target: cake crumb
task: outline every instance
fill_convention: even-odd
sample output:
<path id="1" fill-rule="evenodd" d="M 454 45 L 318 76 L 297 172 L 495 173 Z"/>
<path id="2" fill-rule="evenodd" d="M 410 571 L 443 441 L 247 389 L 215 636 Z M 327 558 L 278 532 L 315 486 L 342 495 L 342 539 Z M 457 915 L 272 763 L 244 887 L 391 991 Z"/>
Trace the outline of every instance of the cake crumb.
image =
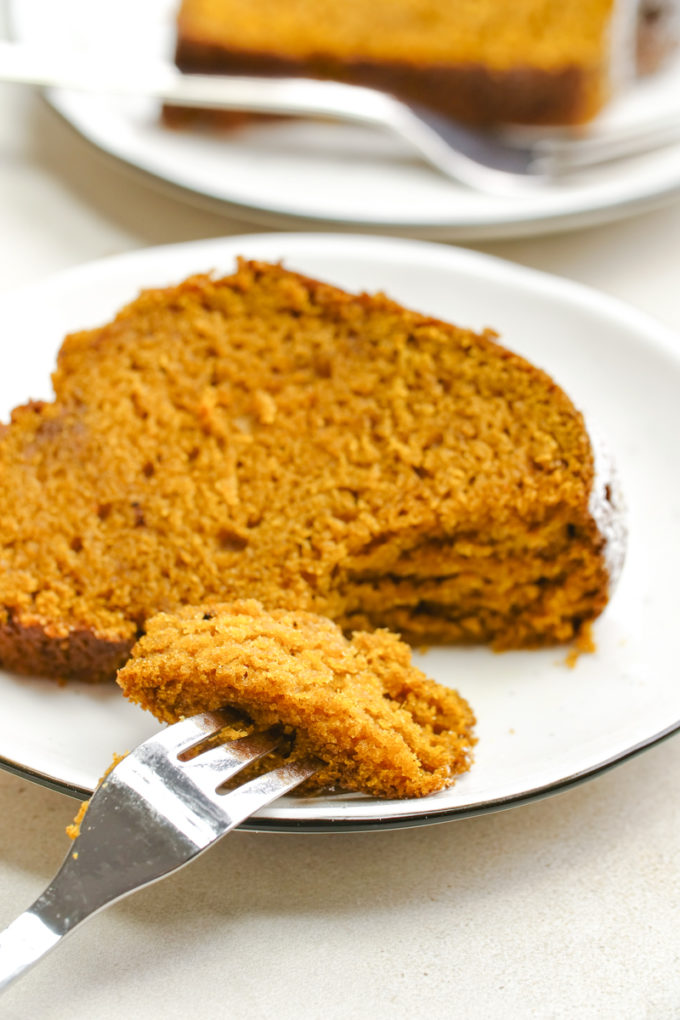
<path id="1" fill-rule="evenodd" d="M 569 651 L 565 659 L 565 665 L 572 670 L 576 665 L 581 655 L 595 653 L 597 649 L 594 639 L 592 626 L 590 622 L 586 622 L 582 627 L 575 639 L 573 646 Z"/>
<path id="2" fill-rule="evenodd" d="M 80 834 L 82 823 L 91 799 L 91 798 L 81 803 L 73 822 L 66 827 L 66 834 L 72 840 L 76 840 Z M 114 754 L 112 761 L 98 782 L 97 787 L 98 789 L 110 773 L 116 766 L 127 754 Z M 77 853 L 74 853 L 72 858 L 77 859 Z"/>

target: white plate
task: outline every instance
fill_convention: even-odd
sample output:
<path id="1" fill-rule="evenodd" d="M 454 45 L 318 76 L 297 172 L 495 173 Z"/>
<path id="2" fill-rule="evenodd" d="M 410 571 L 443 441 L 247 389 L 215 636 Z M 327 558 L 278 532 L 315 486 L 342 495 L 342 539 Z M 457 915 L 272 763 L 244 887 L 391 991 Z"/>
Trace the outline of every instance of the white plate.
<path id="1" fill-rule="evenodd" d="M 476 194 L 447 180 L 414 158 L 402 144 L 379 132 L 341 125 L 288 122 L 248 128 L 219 138 L 166 130 L 159 123 L 156 103 L 80 95 L 61 91 L 50 94 L 52 105 L 83 135 L 103 151 L 177 188 L 188 198 L 232 207 L 242 219 L 269 225 L 330 226 L 453 240 L 510 237 L 576 227 L 616 218 L 663 203 L 680 191 L 680 145 L 586 172 L 544 192 L 504 199 Z M 178 0 L 59 0 L 12 0 L 10 7 L 13 32 L 22 41 L 68 53 L 87 53 L 97 62 L 143 61 L 149 56 L 171 56 L 174 43 L 173 15 Z M 680 58 L 665 73 L 638 85 L 608 112 L 602 123 L 625 125 L 678 106 Z"/>
<path id="2" fill-rule="evenodd" d="M 141 287 L 165 285 L 202 270 L 231 271 L 236 254 L 274 260 L 350 289 L 384 290 L 408 306 L 478 329 L 493 324 L 507 345 L 548 370 L 608 437 L 616 453 L 629 505 L 630 546 L 622 578 L 608 609 L 595 627 L 597 653 L 581 657 L 573 670 L 565 665 L 566 649 L 495 654 L 486 649 L 435 649 L 418 659 L 421 666 L 440 682 L 457 687 L 477 711 L 479 740 L 474 767 L 452 789 L 422 801 L 378 801 L 362 797 L 286 798 L 247 824 L 255 828 L 353 828 L 429 822 L 501 807 L 563 788 L 567 784 L 592 775 L 680 727 L 680 685 L 677 680 L 677 586 L 680 573 L 680 489 L 677 444 L 680 433 L 680 337 L 632 309 L 582 287 L 482 255 L 422 242 L 348 235 L 251 235 L 152 249 L 104 260 L 70 271 L 0 300 L 0 324 L 7 340 L 0 350 L 0 419 L 5 420 L 11 406 L 28 398 L 50 398 L 49 374 L 63 333 L 103 323 Z M 90 791 L 114 754 L 129 749 L 157 728 L 151 717 L 124 701 L 117 688 L 58 684 L 0 673 L 0 759 L 7 767 L 69 791 Z"/>

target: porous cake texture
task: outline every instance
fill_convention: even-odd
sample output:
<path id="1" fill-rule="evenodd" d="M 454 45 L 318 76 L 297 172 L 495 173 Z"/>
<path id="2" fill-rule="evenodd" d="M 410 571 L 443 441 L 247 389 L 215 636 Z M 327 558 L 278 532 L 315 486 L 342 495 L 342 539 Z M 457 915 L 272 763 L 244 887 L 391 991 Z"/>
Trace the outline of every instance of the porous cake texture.
<path id="1" fill-rule="evenodd" d="M 340 0 L 260 0 L 256 5 L 244 0 L 183 0 L 178 15 L 177 65 L 185 72 L 303 76 L 333 78 L 385 90 L 453 117 L 480 124 L 507 122 L 538 124 L 573 124 L 590 120 L 622 82 L 635 78 L 637 49 L 646 68 L 660 59 L 672 34 L 668 27 L 670 12 L 677 11 L 677 0 L 490 0 Z M 195 122 L 197 112 L 173 109 L 165 112 L 172 123 Z"/>
<path id="2" fill-rule="evenodd" d="M 18 407 L 0 438 L 0 659 L 6 669 L 95 680 L 113 677 L 152 614 L 206 601 L 257 598 L 268 609 L 308 610 L 336 621 L 346 631 L 388 627 L 413 643 L 489 642 L 501 649 L 568 641 L 604 608 L 609 593 L 603 538 L 589 510 L 594 460 L 582 418 L 563 391 L 543 372 L 497 344 L 492 333 L 478 334 L 405 309 L 382 295 L 353 295 L 272 264 L 241 261 L 235 274 L 222 279 L 196 275 L 177 286 L 144 292 L 106 325 L 65 338 L 54 375 L 55 401 Z"/>
<path id="3" fill-rule="evenodd" d="M 454 691 L 432 681 L 411 664 L 411 650 L 393 634 L 380 630 L 373 633 L 356 632 L 349 641 L 332 621 L 310 613 L 275 610 L 268 614 L 256 600 L 188 607 L 173 614 L 158 614 L 147 621 L 147 629 L 117 677 L 124 694 L 163 721 L 173 722 L 185 716 L 226 707 L 245 712 L 252 725 L 241 728 L 241 733 L 281 726 L 293 736 L 292 755 L 316 755 L 325 765 L 305 786 L 306 790 L 335 787 L 385 798 L 425 796 L 447 787 L 469 767 L 474 717 L 467 703 Z"/>

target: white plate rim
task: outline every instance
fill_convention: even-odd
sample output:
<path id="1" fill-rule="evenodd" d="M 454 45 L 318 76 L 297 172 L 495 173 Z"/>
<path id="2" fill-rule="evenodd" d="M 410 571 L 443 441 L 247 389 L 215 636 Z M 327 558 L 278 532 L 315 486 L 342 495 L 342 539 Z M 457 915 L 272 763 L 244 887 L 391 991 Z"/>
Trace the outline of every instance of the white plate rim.
<path id="1" fill-rule="evenodd" d="M 647 740 L 635 745 L 589 769 L 574 773 L 556 782 L 529 789 L 523 793 L 441 810 L 405 812 L 395 817 L 383 818 L 376 816 L 369 818 L 345 812 L 340 816 L 295 818 L 285 819 L 267 817 L 266 812 L 259 812 L 239 824 L 238 829 L 255 832 L 300 833 L 312 834 L 388 830 L 426 826 L 491 814 L 526 805 L 558 795 L 599 777 L 680 733 L 680 719 L 652 736 Z M 39 771 L 17 763 L 0 754 L 0 769 L 35 784 L 81 801 L 89 798 L 94 792 L 87 788 L 62 782 Z"/>
<path id="2" fill-rule="evenodd" d="M 485 280 L 496 278 L 529 286 L 538 294 L 559 296 L 569 301 L 575 301 L 595 314 L 613 317 L 644 333 L 647 343 L 673 358 L 680 370 L 680 340 L 670 328 L 623 302 L 580 284 L 508 262 L 496 257 L 443 245 L 410 240 L 394 241 L 386 237 L 307 234 L 254 234 L 161 246 L 122 254 L 71 268 L 37 282 L 0 295 L 0 316 L 5 302 L 24 301 L 31 295 L 57 293 L 65 286 L 86 286 L 114 264 L 143 267 L 149 259 L 164 258 L 222 248 L 226 257 L 256 247 L 285 249 L 287 258 L 325 246 L 336 252 L 344 248 L 348 254 L 357 247 L 377 257 L 382 254 L 408 265 L 416 254 L 443 261 L 451 271 L 463 266 L 485 273 Z M 299 815 L 289 818 L 261 813 L 241 826 L 257 831 L 352 831 L 360 829 L 393 828 L 426 824 L 500 810 L 551 795 L 594 777 L 650 747 L 680 730 L 680 718 L 582 770 L 575 770 L 551 783 L 532 786 L 517 794 L 445 808 L 426 808 L 423 802 L 407 802 L 418 807 L 390 817 L 353 815 L 351 810 L 314 816 Z M 89 794 L 90 790 L 61 780 L 0 754 L 0 767 L 46 786 L 80 798 Z"/>

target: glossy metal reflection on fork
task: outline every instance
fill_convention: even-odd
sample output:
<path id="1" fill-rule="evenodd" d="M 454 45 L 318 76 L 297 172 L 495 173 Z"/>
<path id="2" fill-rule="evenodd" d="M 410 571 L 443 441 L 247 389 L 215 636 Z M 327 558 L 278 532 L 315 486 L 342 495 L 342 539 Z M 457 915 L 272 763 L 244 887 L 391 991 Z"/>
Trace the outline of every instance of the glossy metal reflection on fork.
<path id="1" fill-rule="evenodd" d="M 195 716 L 170 726 L 137 747 L 114 767 L 94 792 L 77 836 L 58 874 L 34 903 L 0 934 L 0 991 L 12 983 L 81 923 L 106 906 L 184 866 L 253 813 L 299 785 L 316 772 L 322 763 L 312 758 L 286 763 L 223 793 L 219 789 L 246 767 L 282 745 L 282 737 L 270 731 L 215 745 L 215 737 L 234 718 L 217 712 Z M 199 751 L 187 759 L 187 751 Z"/>

